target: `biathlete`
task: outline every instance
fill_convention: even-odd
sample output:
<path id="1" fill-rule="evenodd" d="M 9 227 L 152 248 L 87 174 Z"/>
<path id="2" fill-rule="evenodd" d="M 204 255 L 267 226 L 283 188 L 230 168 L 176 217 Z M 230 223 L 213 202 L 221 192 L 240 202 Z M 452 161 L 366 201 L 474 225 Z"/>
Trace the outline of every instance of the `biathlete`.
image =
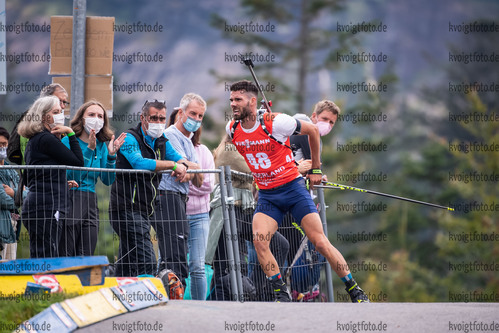
<path id="1" fill-rule="evenodd" d="M 323 230 L 320 218 L 314 203 L 297 168 L 289 144 L 289 136 L 296 134 L 304 134 L 309 136 L 311 152 L 312 168 L 307 176 L 312 187 L 321 183 L 322 177 L 320 166 L 320 137 L 317 127 L 310 123 L 303 122 L 285 114 L 262 112 L 257 110 L 258 88 L 250 81 L 243 80 L 232 84 L 230 88 L 230 104 L 234 119 L 227 124 L 226 129 L 238 151 L 244 158 L 252 173 L 259 190 L 257 206 L 252 220 L 253 239 L 259 262 L 273 288 L 275 302 L 291 302 L 290 293 L 281 276 L 278 265 L 269 247 L 270 240 L 280 224 L 284 214 L 289 211 L 300 224 L 308 238 L 319 252 L 326 258 L 337 275 L 342 279 L 353 302 L 369 302 L 368 297 L 355 281 L 342 254 L 330 243 Z"/>

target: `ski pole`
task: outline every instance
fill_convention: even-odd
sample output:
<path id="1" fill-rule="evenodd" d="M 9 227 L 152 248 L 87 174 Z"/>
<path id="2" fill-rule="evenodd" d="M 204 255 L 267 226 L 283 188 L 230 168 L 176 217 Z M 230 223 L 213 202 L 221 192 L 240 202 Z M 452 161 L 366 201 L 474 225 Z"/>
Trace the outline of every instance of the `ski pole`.
<path id="1" fill-rule="evenodd" d="M 313 187 L 322 188 L 332 188 L 344 190 L 350 190 L 378 195 L 386 197 L 405 201 L 420 204 L 438 208 L 445 209 L 449 211 L 454 211 L 454 208 L 444 206 L 417 200 L 380 192 L 350 186 L 344 185 L 339 184 L 331 182 L 324 182 L 323 181 L 324 185 L 317 185 Z"/>
<path id="2" fill-rule="evenodd" d="M 243 59 L 244 64 L 248 67 L 251 73 L 257 87 L 259 91 L 262 95 L 264 100 L 267 111 L 271 112 L 270 106 L 271 106 L 267 99 L 266 98 L 264 93 L 261 87 L 253 69 L 254 65 L 251 59 L 249 58 L 245 59 Z"/>

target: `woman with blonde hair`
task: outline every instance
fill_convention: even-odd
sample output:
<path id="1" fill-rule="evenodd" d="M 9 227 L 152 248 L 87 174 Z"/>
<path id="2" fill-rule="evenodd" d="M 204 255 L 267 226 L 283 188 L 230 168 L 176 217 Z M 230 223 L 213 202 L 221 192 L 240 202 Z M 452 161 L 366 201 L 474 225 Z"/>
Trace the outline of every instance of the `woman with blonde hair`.
<path id="1" fill-rule="evenodd" d="M 67 170 L 67 178 L 76 181 L 77 186 L 71 188 L 69 194 L 70 212 L 65 220 L 59 250 L 61 256 L 89 256 L 93 255 L 96 247 L 99 227 L 99 214 L 95 186 L 99 178 L 104 184 L 110 186 L 115 180 L 115 172 L 107 172 Z M 84 166 L 94 168 L 115 169 L 116 161 L 116 153 L 122 145 L 127 133 L 122 133 L 116 140 L 113 132 L 110 127 L 106 112 L 102 104 L 93 100 L 83 104 L 76 113 L 70 124 L 74 131 L 85 161 Z M 61 140 L 66 146 L 70 146 L 70 138 L 66 137 Z"/>
<path id="2" fill-rule="evenodd" d="M 29 191 L 23 204 L 21 217 L 30 237 L 30 258 L 57 257 L 62 224 L 67 210 L 68 185 L 65 170 L 61 168 L 52 168 L 48 167 L 41 169 L 29 169 L 25 173 Z M 58 165 L 83 166 L 84 162 L 82 152 L 72 129 L 64 125 L 64 118 L 59 99 L 54 96 L 40 97 L 34 102 L 23 119 L 18 126 L 18 134 L 29 139 L 25 153 L 26 165 L 42 165 L 51 166 Z M 67 135 L 70 145 L 69 150 L 60 140 L 62 134 Z"/>

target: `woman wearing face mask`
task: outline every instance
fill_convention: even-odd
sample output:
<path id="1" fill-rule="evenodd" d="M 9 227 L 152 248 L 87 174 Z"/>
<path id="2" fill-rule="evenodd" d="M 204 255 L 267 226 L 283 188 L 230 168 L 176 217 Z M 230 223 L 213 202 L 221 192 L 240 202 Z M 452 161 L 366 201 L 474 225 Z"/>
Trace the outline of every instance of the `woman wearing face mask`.
<path id="1" fill-rule="evenodd" d="M 62 169 L 45 168 L 43 169 L 29 169 L 25 173 L 29 191 L 23 203 L 21 218 L 30 236 L 30 258 L 58 257 L 58 248 L 62 225 L 67 209 L 68 186 L 66 176 L 66 171 Z M 84 162 L 82 152 L 72 128 L 64 126 L 64 115 L 61 108 L 59 98 L 52 96 L 46 96 L 36 100 L 18 126 L 18 134 L 29 139 L 25 153 L 25 160 L 27 165 L 45 165 L 49 166 L 56 165 L 83 166 Z M 69 149 L 59 140 L 62 134 L 68 135 Z"/>
<path id="2" fill-rule="evenodd" d="M 67 177 L 78 184 L 69 191 L 70 212 L 65 220 L 59 250 L 60 256 L 88 256 L 93 255 L 96 247 L 99 225 L 99 216 L 95 186 L 99 178 L 104 184 L 110 186 L 115 180 L 115 172 L 106 172 L 67 170 Z M 116 153 L 123 143 L 127 133 L 122 133 L 116 140 L 110 126 L 106 112 L 102 104 L 96 101 L 89 101 L 80 107 L 70 124 L 74 131 L 83 154 L 85 167 L 114 169 L 116 164 Z M 68 148 L 70 144 L 70 137 L 66 137 L 61 140 Z"/>

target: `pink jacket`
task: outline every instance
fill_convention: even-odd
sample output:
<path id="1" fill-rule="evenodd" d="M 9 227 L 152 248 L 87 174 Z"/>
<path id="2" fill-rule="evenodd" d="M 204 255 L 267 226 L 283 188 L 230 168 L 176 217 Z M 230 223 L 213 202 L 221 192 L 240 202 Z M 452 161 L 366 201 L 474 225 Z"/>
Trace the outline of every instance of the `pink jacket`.
<path id="1" fill-rule="evenodd" d="M 191 215 L 209 212 L 210 208 L 209 204 L 210 202 L 210 195 L 214 187 L 215 177 L 215 173 L 204 173 L 204 180 L 202 186 L 199 188 L 193 185 L 191 181 L 189 185 L 189 193 L 188 195 L 189 199 L 186 205 L 186 211 L 187 215 Z M 205 145 L 201 144 L 195 147 L 196 152 L 201 169 L 215 169 L 215 165 L 212 153 Z"/>

